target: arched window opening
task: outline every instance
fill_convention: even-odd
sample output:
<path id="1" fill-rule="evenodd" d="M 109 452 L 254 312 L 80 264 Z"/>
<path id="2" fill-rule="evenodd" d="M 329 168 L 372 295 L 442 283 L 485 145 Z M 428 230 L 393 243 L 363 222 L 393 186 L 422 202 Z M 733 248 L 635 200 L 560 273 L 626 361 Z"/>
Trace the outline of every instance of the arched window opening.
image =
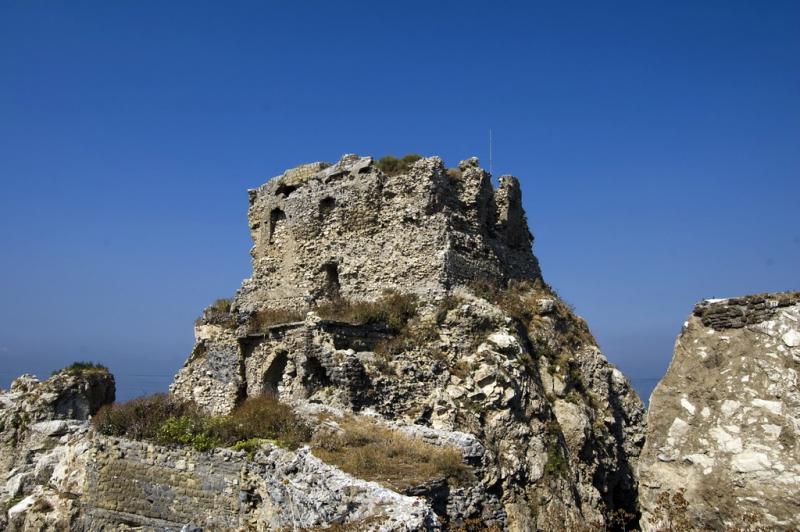
<path id="1" fill-rule="evenodd" d="M 283 379 L 284 372 L 288 361 L 288 353 L 284 351 L 280 351 L 276 355 L 263 377 L 263 393 L 278 395 L 278 389 Z"/>
<path id="2" fill-rule="evenodd" d="M 270 228 L 269 241 L 272 242 L 277 229 L 282 222 L 286 220 L 286 216 L 283 210 L 279 208 L 273 208 L 270 213 Z"/>
<path id="3" fill-rule="evenodd" d="M 338 266 L 336 263 L 328 263 L 323 266 L 323 292 L 325 296 L 330 299 L 334 299 L 340 296 L 340 284 Z"/>
<path id="4" fill-rule="evenodd" d="M 289 185 L 282 183 L 276 188 L 275 195 L 284 198 L 288 198 L 290 194 L 297 190 L 298 186 Z"/>
<path id="5" fill-rule="evenodd" d="M 305 365 L 305 369 L 303 381 L 304 387 L 311 393 L 317 389 L 331 385 L 331 380 L 325 368 L 317 358 L 307 358 Z"/>
<path id="6" fill-rule="evenodd" d="M 322 218 L 327 217 L 334 209 L 336 205 L 335 199 L 332 197 L 325 197 L 320 201 L 319 206 L 319 213 Z"/>

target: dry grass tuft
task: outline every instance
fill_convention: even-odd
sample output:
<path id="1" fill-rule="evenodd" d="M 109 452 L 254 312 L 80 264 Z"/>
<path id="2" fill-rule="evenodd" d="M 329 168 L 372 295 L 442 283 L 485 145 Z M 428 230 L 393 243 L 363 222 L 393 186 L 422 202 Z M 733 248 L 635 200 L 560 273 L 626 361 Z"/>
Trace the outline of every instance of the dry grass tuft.
<path id="1" fill-rule="evenodd" d="M 408 154 L 399 159 L 391 155 L 380 158 L 376 163 L 376 165 L 382 172 L 388 176 L 394 176 L 406 173 L 414 163 L 422 158 L 422 156 L 417 154 Z"/>
<path id="2" fill-rule="evenodd" d="M 471 469 L 463 462 L 461 452 L 457 448 L 436 446 L 387 428 L 367 418 L 346 418 L 338 421 L 343 432 L 333 433 L 321 431 L 312 439 L 313 452 L 319 458 L 340 468 L 356 477 L 380 483 L 393 490 L 402 490 L 439 478 L 446 478 L 456 484 L 471 480 Z"/>
<path id="3" fill-rule="evenodd" d="M 70 365 L 64 368 L 52 372 L 53 375 L 64 373 L 74 376 L 79 376 L 89 374 L 108 374 L 109 372 L 108 368 L 101 364 L 92 362 L 80 361 L 78 362 L 74 362 Z"/>
<path id="4" fill-rule="evenodd" d="M 248 331 L 252 334 L 262 333 L 272 326 L 302 321 L 305 319 L 306 312 L 300 310 L 278 309 L 261 309 L 252 315 L 248 322 Z"/>
<path id="5" fill-rule="evenodd" d="M 186 402 L 168 394 L 157 394 L 136 398 L 126 402 L 103 406 L 92 419 L 92 425 L 101 433 L 112 436 L 122 436 L 137 440 L 154 438 L 162 424 L 170 418 L 197 414 L 197 407 L 192 403 Z"/>
<path id="6" fill-rule="evenodd" d="M 387 289 L 381 297 L 373 301 L 352 301 L 339 298 L 319 304 L 315 310 L 321 318 L 348 322 L 353 324 L 362 325 L 376 323 L 384 323 L 394 332 L 402 330 L 411 319 L 417 314 L 418 304 L 417 299 L 414 295 L 401 293 Z"/>

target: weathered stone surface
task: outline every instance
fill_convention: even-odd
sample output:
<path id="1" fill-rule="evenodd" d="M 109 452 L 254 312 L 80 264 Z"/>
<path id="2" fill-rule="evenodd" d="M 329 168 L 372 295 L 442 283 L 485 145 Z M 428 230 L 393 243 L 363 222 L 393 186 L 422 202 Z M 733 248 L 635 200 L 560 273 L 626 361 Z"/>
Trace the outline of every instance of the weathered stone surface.
<path id="1" fill-rule="evenodd" d="M 615 509 L 637 514 L 635 465 L 643 440 L 643 406 L 625 377 L 604 358 L 584 323 L 543 283 L 522 207 L 518 180 L 503 176 L 496 191 L 475 158 L 463 161 L 458 172 L 447 172 L 439 158 L 420 159 L 405 175 L 385 176 L 370 159 L 347 155 L 334 165 L 317 163 L 293 169 L 250 192 L 249 222 L 253 239 L 253 274 L 236 294 L 229 316 L 207 310 L 195 329 L 199 342 L 170 389 L 216 413 L 227 412 L 241 398 L 270 392 L 299 407 L 316 404 L 391 420 L 412 434 L 425 430 L 464 434 L 475 440 L 474 454 L 464 453 L 479 475 L 477 485 L 460 491 L 436 484 L 421 489 L 436 499 L 441 519 L 455 523 L 475 520 L 516 530 L 557 530 L 584 522 L 603 523 Z M 387 352 L 386 343 L 393 335 L 381 325 L 362 326 L 321 319 L 312 312 L 259 330 L 253 326 L 255 314 L 265 309 L 303 312 L 324 299 L 375 300 L 387 289 L 414 293 L 423 304 L 414 326 L 414 340 Z M 503 290 L 512 282 L 525 282 L 529 288 L 518 296 L 531 319 L 514 318 L 502 306 L 477 296 L 471 286 L 477 281 Z M 442 309 L 446 297 L 459 303 Z"/>
<path id="2" fill-rule="evenodd" d="M 82 530 L 105 530 L 121 524 L 177 531 L 192 524 L 207 530 L 252 530 L 257 531 L 303 529 L 334 523 L 365 522 L 364 530 L 434 530 L 438 528 L 433 511 L 421 500 L 401 495 L 375 484 L 356 479 L 322 462 L 304 449 L 293 453 L 267 444 L 250 460 L 243 452 L 220 449 L 205 453 L 184 449 L 171 449 L 138 442 L 95 435 L 88 453 L 86 479 L 81 500 L 82 512 L 77 522 Z"/>
<path id="3" fill-rule="evenodd" d="M 636 465 L 644 434 L 642 405 L 626 378 L 603 357 L 585 323 L 544 283 L 534 254 L 516 178 L 501 176 L 498 190 L 474 157 L 448 172 L 438 157 L 423 158 L 401 175 L 386 176 L 371 159 L 348 155 L 334 165 L 315 163 L 290 170 L 250 193 L 253 272 L 230 303 L 220 301 L 209 307 L 195 325 L 196 345 L 170 389 L 215 414 L 227 413 L 245 398 L 272 392 L 309 420 L 321 412 L 372 416 L 376 422 L 434 445 L 457 447 L 470 468 L 470 480 L 452 484 L 445 478 L 431 478 L 400 493 L 350 476 L 316 458 L 309 448 L 293 452 L 266 445 L 253 458 L 224 448 L 205 453 L 100 436 L 82 423 L 61 425 L 44 416 L 27 433 L 31 441 L 48 441 L 32 466 L 9 471 L 5 489 L 32 498 L 14 510 L 9 526 L 14 530 L 62 529 L 227 530 L 283 530 L 346 524 L 365 530 L 429 530 L 481 526 L 512 531 L 577 529 L 585 525 L 604 527 L 615 510 L 637 513 Z M 392 328 L 384 322 L 361 324 L 321 318 L 313 309 L 325 299 L 376 300 L 388 289 L 415 295 L 420 307 L 408 325 Z M 39 386 L 23 378 L 0 404 Z"/>
<path id="4" fill-rule="evenodd" d="M 349 299 L 372 299 L 386 289 L 412 292 L 427 298 L 442 294 L 449 288 L 470 279 L 482 278 L 496 282 L 539 277 L 539 265 L 529 250 L 532 240 L 521 205 L 519 182 L 512 176 L 502 176 L 500 188 L 494 191 L 489 174 L 478 166 L 476 161 L 465 162 L 458 178 L 448 173 L 439 157 L 422 158 L 407 173 L 386 177 L 368 157 L 345 155 L 337 164 L 316 163 L 289 170 L 250 192 L 249 222 L 253 241 L 253 276 L 245 281 L 235 300 L 235 306 L 244 313 L 266 307 L 301 308 L 318 299 L 337 294 Z"/>
<path id="5" fill-rule="evenodd" d="M 647 439 L 639 464 L 640 492 L 644 529 L 651 530 L 658 525 L 658 496 L 663 492 L 670 493 L 685 490 L 690 522 L 699 529 L 745 529 L 747 519 L 772 530 L 797 530 L 800 526 L 800 394 L 798 388 L 798 371 L 800 367 L 800 348 L 794 340 L 800 332 L 800 292 L 708 301 L 698 304 L 677 341 L 669 370 L 652 394 L 648 416 Z"/>
<path id="6" fill-rule="evenodd" d="M 239 340 L 230 328 L 213 324 L 199 324 L 195 326 L 196 343 L 184 369 L 177 374 L 170 390 L 187 399 L 194 401 L 214 414 L 228 413 L 245 393 L 241 370 L 243 356 Z"/>
<path id="7" fill-rule="evenodd" d="M 90 371 L 76 375 L 60 372 L 42 382 L 30 375 L 24 375 L 13 381 L 9 392 L 0 392 L 0 472 L 11 470 L 21 462 L 28 462 L 28 446 L 44 446 L 75 429 L 77 421 L 85 420 L 103 405 L 113 402 L 115 395 L 115 383 L 113 375 L 103 371 Z"/>
<path id="8" fill-rule="evenodd" d="M 407 496 L 353 477 L 317 459 L 305 448 L 293 453 L 266 443 L 252 458 L 243 453 L 222 448 L 204 453 L 185 448 L 171 448 L 96 434 L 85 421 L 58 419 L 19 424 L 13 444 L 4 440 L 0 450 L 10 468 L 2 470 L 4 484 L 0 485 L 0 503 L 7 509 L 0 518 L 2 529 L 12 531 L 190 530 L 252 530 L 257 531 L 305 529 L 337 523 L 350 523 L 362 530 L 440 530 L 436 515 L 424 499 Z M 16 382 L 13 394 L 5 394 L 0 419 L 7 420 L 12 412 L 35 412 L 43 418 L 56 413 L 48 407 L 56 394 L 35 393 L 41 389 L 65 391 L 70 384 L 81 390 L 81 378 L 47 383 L 26 377 Z M 460 440 L 458 436 L 440 435 L 452 439 Z"/>
<path id="9" fill-rule="evenodd" d="M 69 530 L 77 507 L 76 502 L 60 495 L 64 484 L 49 485 L 56 470 L 71 457 L 68 451 L 73 442 L 83 441 L 89 430 L 86 419 L 104 405 L 114 401 L 115 383 L 112 375 L 104 371 L 91 370 L 83 373 L 72 374 L 61 372 L 42 382 L 30 375 L 24 375 L 13 382 L 9 392 L 0 393 L 0 506 L 9 508 L 0 519 L 0 528 L 12 531 Z M 59 473 L 59 478 L 79 475 L 83 468 L 82 464 L 68 474 Z"/>

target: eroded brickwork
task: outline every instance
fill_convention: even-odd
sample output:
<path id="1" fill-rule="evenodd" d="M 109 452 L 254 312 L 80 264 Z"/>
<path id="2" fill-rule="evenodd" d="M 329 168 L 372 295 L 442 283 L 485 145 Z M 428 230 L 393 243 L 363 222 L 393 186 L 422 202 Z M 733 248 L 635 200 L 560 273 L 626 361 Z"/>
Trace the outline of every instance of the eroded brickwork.
<path id="1" fill-rule="evenodd" d="M 389 177 L 379 170 L 370 157 L 344 156 L 337 164 L 316 163 L 293 169 L 250 192 L 249 224 L 253 240 L 253 276 L 245 281 L 234 303 L 244 313 L 261 308 L 303 308 L 316 301 L 338 295 L 351 299 L 372 299 L 388 288 L 434 298 L 453 286 L 479 278 L 500 284 L 512 279 L 535 279 L 540 276 L 538 264 L 531 251 L 532 237 L 527 228 L 518 180 L 510 176 L 501 177 L 499 190 L 493 188 L 490 175 L 478 166 L 476 158 L 462 162 L 459 172 L 448 172 L 439 157 L 422 158 L 406 173 Z"/>

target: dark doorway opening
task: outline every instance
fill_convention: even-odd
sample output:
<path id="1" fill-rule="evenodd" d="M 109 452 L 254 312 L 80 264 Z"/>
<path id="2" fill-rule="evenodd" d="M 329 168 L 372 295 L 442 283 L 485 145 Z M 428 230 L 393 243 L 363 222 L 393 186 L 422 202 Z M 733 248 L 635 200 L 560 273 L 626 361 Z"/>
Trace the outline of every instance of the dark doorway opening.
<path id="1" fill-rule="evenodd" d="M 263 380 L 263 393 L 277 395 L 278 393 L 278 388 L 282 382 L 284 373 L 288 360 L 288 353 L 284 351 L 280 351 L 276 355 L 264 375 Z"/>
<path id="2" fill-rule="evenodd" d="M 325 368 L 318 359 L 309 357 L 306 361 L 305 368 L 305 374 L 303 380 L 304 387 L 312 394 L 317 389 L 331 385 L 331 380 Z"/>
<path id="3" fill-rule="evenodd" d="M 327 217 L 334 209 L 336 205 L 335 199 L 332 197 L 325 197 L 320 201 L 319 206 L 319 214 L 321 218 Z"/>
<path id="4" fill-rule="evenodd" d="M 340 297 L 340 283 L 338 267 L 337 263 L 328 263 L 323 266 L 323 273 L 324 277 L 323 282 L 323 292 L 325 296 L 330 299 L 334 299 Z"/>
<path id="5" fill-rule="evenodd" d="M 275 234 L 276 230 L 281 223 L 286 220 L 286 216 L 283 210 L 279 208 L 274 208 L 270 213 L 270 228 L 269 241 L 272 242 Z"/>

